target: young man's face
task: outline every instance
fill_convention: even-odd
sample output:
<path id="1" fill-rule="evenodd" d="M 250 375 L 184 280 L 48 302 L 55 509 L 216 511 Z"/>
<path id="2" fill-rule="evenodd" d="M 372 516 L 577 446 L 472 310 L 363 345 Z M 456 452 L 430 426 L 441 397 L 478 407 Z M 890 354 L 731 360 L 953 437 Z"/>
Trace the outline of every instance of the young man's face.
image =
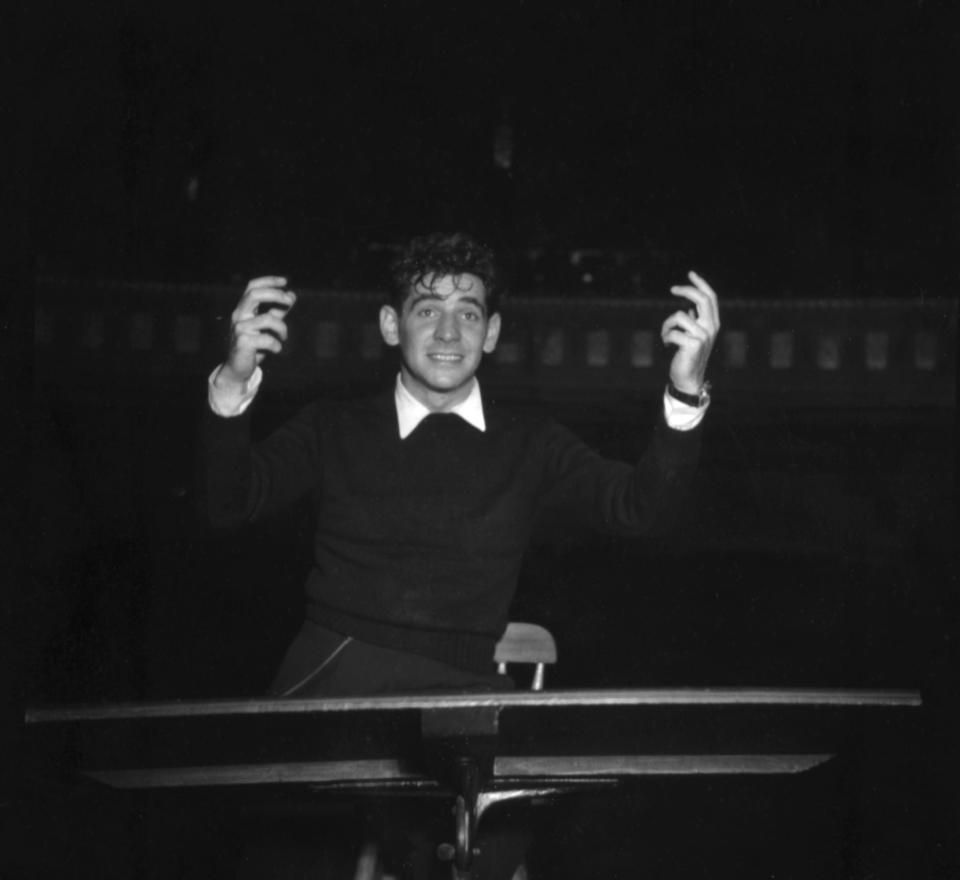
<path id="1" fill-rule="evenodd" d="M 470 391 L 472 380 L 484 353 L 493 352 L 500 330 L 500 314 L 487 315 L 486 292 L 483 282 L 471 273 L 459 275 L 429 276 L 410 291 L 399 315 L 392 306 L 383 306 L 380 313 L 381 332 L 388 345 L 399 346 L 401 357 L 401 378 L 405 386 L 419 401 L 432 410 L 448 409 L 466 398 Z"/>

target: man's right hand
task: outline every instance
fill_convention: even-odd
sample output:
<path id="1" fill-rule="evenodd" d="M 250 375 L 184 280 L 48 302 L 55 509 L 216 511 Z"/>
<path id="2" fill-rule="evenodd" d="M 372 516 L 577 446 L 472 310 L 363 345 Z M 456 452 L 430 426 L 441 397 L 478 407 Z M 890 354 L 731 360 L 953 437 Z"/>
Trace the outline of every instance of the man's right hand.
<path id="1" fill-rule="evenodd" d="M 217 375 L 216 384 L 221 388 L 245 386 L 268 352 L 279 353 L 288 337 L 288 330 L 285 320 L 285 313 L 296 303 L 296 294 L 284 289 L 288 279 L 277 276 L 266 276 L 251 280 L 231 316 L 230 340 L 227 358 Z"/>

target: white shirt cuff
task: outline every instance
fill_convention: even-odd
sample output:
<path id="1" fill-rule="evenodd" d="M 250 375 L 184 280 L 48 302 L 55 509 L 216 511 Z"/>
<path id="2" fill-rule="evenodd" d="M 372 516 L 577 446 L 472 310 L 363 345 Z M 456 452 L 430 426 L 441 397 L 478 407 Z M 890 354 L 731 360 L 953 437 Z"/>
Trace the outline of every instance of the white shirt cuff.
<path id="1" fill-rule="evenodd" d="M 676 399 L 665 390 L 663 398 L 664 412 L 667 425 L 672 429 L 682 431 L 688 431 L 697 427 L 703 419 L 710 403 L 700 407 L 692 406 Z"/>
<path id="2" fill-rule="evenodd" d="M 223 365 L 216 368 L 210 375 L 208 379 L 208 402 L 211 409 L 216 415 L 227 418 L 239 416 L 243 414 L 253 401 L 260 386 L 263 376 L 262 370 L 258 366 L 248 381 L 238 390 L 229 390 L 217 387 L 215 381 Z"/>

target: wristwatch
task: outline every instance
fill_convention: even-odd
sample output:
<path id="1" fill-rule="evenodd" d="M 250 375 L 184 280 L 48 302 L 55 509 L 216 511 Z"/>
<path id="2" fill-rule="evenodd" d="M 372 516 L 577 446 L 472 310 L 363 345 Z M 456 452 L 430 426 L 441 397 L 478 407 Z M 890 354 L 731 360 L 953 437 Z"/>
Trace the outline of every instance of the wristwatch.
<path id="1" fill-rule="evenodd" d="M 693 407 L 705 407 L 710 401 L 710 392 L 711 386 L 709 381 L 703 384 L 698 393 L 692 394 L 681 391 L 674 386 L 672 382 L 668 382 L 667 387 L 667 393 L 672 397 L 680 402 Z"/>

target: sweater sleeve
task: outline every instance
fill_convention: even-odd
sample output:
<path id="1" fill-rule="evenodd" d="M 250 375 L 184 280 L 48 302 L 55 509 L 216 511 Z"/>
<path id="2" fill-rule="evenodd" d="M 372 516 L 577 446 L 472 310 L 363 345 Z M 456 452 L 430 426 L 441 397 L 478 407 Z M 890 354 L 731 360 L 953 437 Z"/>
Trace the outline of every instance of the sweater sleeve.
<path id="1" fill-rule="evenodd" d="M 319 481 L 320 465 L 316 425 L 319 417 L 317 405 L 310 405 L 263 441 L 254 445 L 251 439 L 249 411 L 231 418 L 220 417 L 207 408 L 202 419 L 199 449 L 199 482 L 202 515 L 216 528 L 233 528 L 261 519 L 290 505 L 306 494 Z"/>
<path id="2" fill-rule="evenodd" d="M 675 522 L 685 500 L 698 462 L 703 426 L 685 431 L 670 429 L 661 415 L 647 446 L 635 465 L 604 458 L 590 448 L 566 428 L 554 423 L 549 428 L 546 440 L 544 500 L 545 508 L 583 526 L 607 533 L 625 535 L 646 535 L 663 532 Z"/>

